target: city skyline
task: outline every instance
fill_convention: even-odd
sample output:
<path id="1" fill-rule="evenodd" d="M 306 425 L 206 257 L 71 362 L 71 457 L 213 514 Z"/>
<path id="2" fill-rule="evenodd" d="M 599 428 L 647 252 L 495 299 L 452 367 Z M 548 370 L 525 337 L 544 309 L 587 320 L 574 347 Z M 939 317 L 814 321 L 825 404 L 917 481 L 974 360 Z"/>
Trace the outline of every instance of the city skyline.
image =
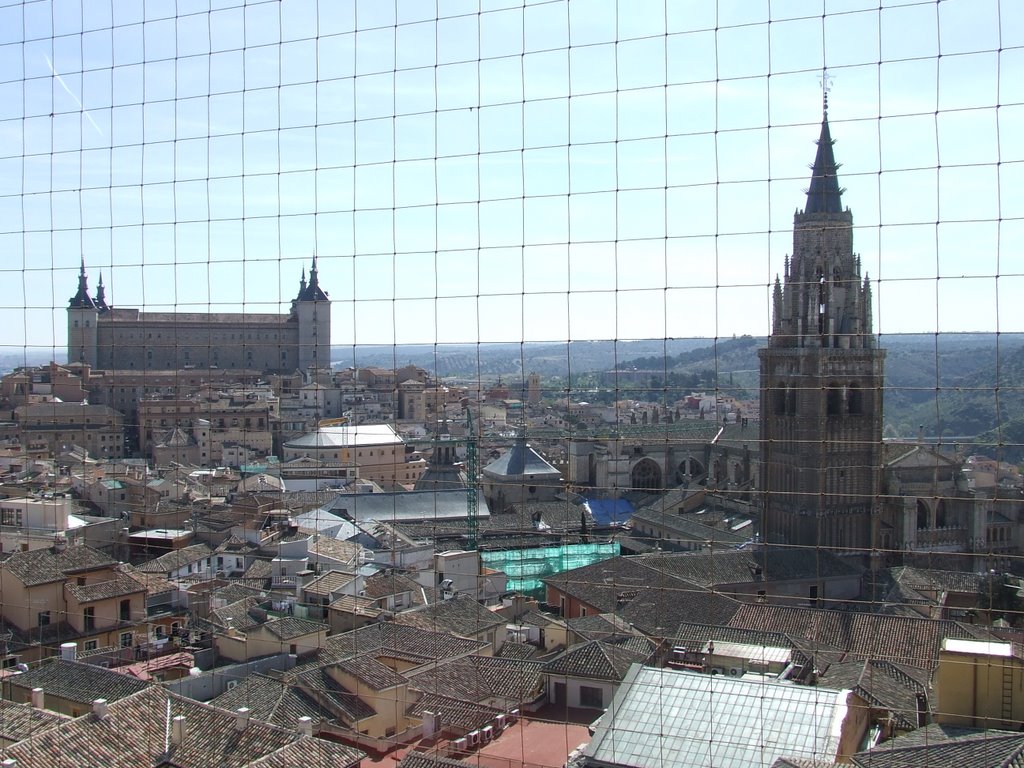
<path id="1" fill-rule="evenodd" d="M 2 82 L 0 216 L 1 273 L 9 287 L 0 346 L 65 348 L 65 311 L 83 257 L 94 290 L 101 272 L 111 305 L 161 311 L 285 311 L 311 255 L 318 255 L 322 285 L 331 294 L 334 345 L 469 343 L 768 334 L 771 285 L 791 250 L 792 211 L 803 206 L 822 113 L 822 69 L 832 83 L 829 115 L 845 205 L 855 212 L 854 246 L 875 286 L 876 333 L 1024 330 L 1024 310 L 1012 298 L 1024 284 L 1012 255 L 1024 215 L 1018 192 L 1024 149 L 1011 139 L 1024 128 L 1024 22 L 1012 3 L 825 3 L 817 16 L 798 3 L 644 4 L 614 11 L 604 3 L 443 3 L 429 13 L 415 3 L 338 5 L 293 1 L 246 4 L 179 3 L 177 17 L 141 16 L 134 4 L 88 5 L 36 3 L 0 7 L 0 62 L 13 78 Z"/>

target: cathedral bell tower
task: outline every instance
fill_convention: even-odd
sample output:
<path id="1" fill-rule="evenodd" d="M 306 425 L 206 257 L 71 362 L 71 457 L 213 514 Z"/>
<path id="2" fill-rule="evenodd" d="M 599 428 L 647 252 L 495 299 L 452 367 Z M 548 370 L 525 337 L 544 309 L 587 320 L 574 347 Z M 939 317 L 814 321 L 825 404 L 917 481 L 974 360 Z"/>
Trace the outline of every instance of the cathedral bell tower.
<path id="1" fill-rule="evenodd" d="M 884 350 L 877 348 L 872 328 L 871 287 L 853 250 L 852 212 L 843 206 L 826 110 L 823 118 L 805 208 L 794 215 L 793 254 L 785 260 L 784 275 L 776 277 L 772 300 L 772 330 L 767 347 L 760 350 L 761 464 L 760 486 L 764 495 L 762 535 L 768 543 L 829 547 L 841 552 L 866 552 L 879 541 L 875 511 L 880 478 Z"/>

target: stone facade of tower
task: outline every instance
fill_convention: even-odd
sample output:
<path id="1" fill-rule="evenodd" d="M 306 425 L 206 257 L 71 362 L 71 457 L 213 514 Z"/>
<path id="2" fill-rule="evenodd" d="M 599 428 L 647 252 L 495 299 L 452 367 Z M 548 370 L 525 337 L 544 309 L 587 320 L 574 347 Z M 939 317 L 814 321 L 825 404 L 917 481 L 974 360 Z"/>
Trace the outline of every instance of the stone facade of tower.
<path id="1" fill-rule="evenodd" d="M 330 367 L 330 300 L 319 284 L 315 256 L 308 284 L 304 272 L 299 291 L 288 314 L 251 313 L 149 312 L 137 309 L 107 306 L 101 276 L 95 300 L 89 294 L 85 264 L 80 268 L 78 291 L 68 305 L 68 363 L 81 362 L 100 369 L 129 370 L 177 370 L 189 368 L 241 369 L 281 372 Z"/>
<path id="2" fill-rule="evenodd" d="M 885 352 L 877 347 L 872 328 L 871 287 L 853 250 L 853 224 L 851 210 L 843 208 L 827 115 L 823 121 L 805 209 L 794 214 L 793 253 L 786 261 L 784 275 L 776 280 L 773 295 L 773 324 L 767 347 L 759 351 L 761 391 L 761 489 L 764 495 L 762 534 L 767 542 L 835 548 L 840 551 L 867 551 L 878 542 L 877 517 L 881 470 L 883 371 Z"/>

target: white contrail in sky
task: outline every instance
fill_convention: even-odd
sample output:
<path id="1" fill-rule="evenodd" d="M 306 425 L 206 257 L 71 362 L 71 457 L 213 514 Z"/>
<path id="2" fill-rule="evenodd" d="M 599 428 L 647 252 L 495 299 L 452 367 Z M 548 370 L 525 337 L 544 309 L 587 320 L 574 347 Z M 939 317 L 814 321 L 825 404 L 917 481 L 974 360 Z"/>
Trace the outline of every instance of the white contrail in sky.
<path id="1" fill-rule="evenodd" d="M 83 104 L 77 96 L 71 90 L 63 79 L 56 71 L 51 60 L 48 55 L 43 54 L 51 72 L 55 78 L 60 84 L 66 92 L 75 102 L 99 135 L 103 136 L 104 134 L 89 112 L 85 109 Z"/>

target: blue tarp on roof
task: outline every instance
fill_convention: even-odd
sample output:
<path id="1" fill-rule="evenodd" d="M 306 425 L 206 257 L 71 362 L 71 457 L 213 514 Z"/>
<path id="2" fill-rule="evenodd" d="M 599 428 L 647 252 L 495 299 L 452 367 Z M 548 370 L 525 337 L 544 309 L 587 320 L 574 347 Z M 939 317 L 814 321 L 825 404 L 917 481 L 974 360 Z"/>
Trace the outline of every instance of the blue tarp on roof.
<path id="1" fill-rule="evenodd" d="M 631 502 L 626 499 L 596 499 L 588 498 L 584 501 L 593 516 L 596 526 L 621 525 L 629 521 L 635 510 Z"/>

